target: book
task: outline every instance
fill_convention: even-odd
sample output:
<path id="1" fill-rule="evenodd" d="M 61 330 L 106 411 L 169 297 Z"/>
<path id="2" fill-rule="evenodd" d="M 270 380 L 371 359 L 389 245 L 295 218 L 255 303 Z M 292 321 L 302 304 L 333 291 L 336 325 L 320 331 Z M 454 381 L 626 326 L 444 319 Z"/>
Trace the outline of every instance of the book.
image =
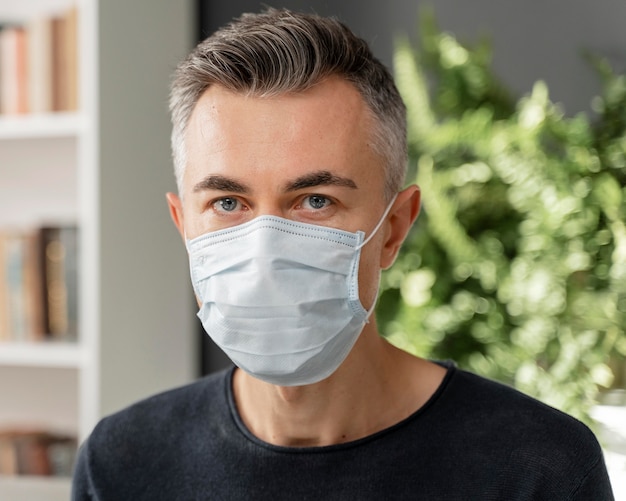
<path id="1" fill-rule="evenodd" d="M 24 261 L 24 242 L 22 236 L 18 234 L 4 234 L 4 274 L 5 278 L 7 310 L 8 316 L 9 331 L 14 341 L 25 341 L 27 328 L 25 300 L 26 300 L 24 273 L 25 266 Z"/>
<path id="2" fill-rule="evenodd" d="M 52 111 L 52 33 L 52 19 L 47 16 L 39 16 L 30 20 L 26 26 L 28 54 L 28 86 L 30 113 L 46 113 Z"/>
<path id="3" fill-rule="evenodd" d="M 2 234 L 0 232 L 0 342 L 5 342 L 11 339 L 8 302 L 8 288 L 5 267 L 6 258 L 5 257 L 5 240 Z"/>
<path id="4" fill-rule="evenodd" d="M 43 271 L 41 267 L 41 259 L 39 255 L 40 243 L 40 238 L 38 232 L 31 232 L 23 235 L 24 244 L 23 249 L 23 261 L 24 267 L 23 274 L 24 312 L 26 327 L 26 337 L 28 341 L 40 341 L 44 340 L 46 332 L 46 326 L 44 323 L 42 299 L 44 283 L 42 278 L 43 276 Z"/>
<path id="5" fill-rule="evenodd" d="M 47 333 L 52 339 L 70 341 L 76 340 L 78 328 L 78 278 L 77 274 L 78 266 L 78 234 L 76 226 L 68 226 L 64 227 L 46 227 L 40 229 L 41 261 L 43 280 L 43 318 Z"/>
<path id="6" fill-rule="evenodd" d="M 76 457 L 77 443 L 76 437 L 40 430 L 7 429 L 0 431 L 0 475 L 29 475 L 70 477 Z"/>
<path id="7" fill-rule="evenodd" d="M 52 59 L 52 111 L 75 111 L 78 107 L 78 49 L 77 44 L 78 12 L 76 7 L 72 7 L 60 16 L 52 18 L 51 29 Z"/>
<path id="8" fill-rule="evenodd" d="M 66 111 L 77 111 L 79 108 L 79 56 L 78 33 L 79 14 L 77 6 L 72 6 L 65 12 L 65 40 L 64 51 L 66 59 L 66 70 L 67 74 L 66 81 Z"/>
<path id="9" fill-rule="evenodd" d="M 0 474 L 7 475 L 15 475 L 18 473 L 17 458 L 14 445 L 9 435 L 5 433 L 0 433 Z"/>
<path id="10" fill-rule="evenodd" d="M 16 115 L 26 113 L 29 107 L 28 102 L 27 43 L 25 29 L 20 26 L 9 26 L 0 30 L 0 111 L 4 114 Z"/>

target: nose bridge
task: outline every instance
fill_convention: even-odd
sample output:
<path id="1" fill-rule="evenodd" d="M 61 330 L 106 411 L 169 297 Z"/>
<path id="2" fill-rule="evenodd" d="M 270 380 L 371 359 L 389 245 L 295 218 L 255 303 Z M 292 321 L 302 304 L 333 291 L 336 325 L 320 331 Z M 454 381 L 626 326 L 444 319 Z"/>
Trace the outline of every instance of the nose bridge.
<path id="1" fill-rule="evenodd" d="M 269 179 L 270 186 L 266 186 L 266 188 L 259 192 L 260 196 L 257 198 L 254 210 L 254 217 L 265 216 L 276 216 L 284 218 L 288 217 L 288 209 L 285 205 L 276 182 L 271 179 Z"/>
<path id="2" fill-rule="evenodd" d="M 272 204 L 271 202 L 267 204 L 259 204 L 255 211 L 255 217 L 264 216 L 275 216 L 285 218 L 287 217 L 286 210 L 278 205 L 277 203 Z"/>

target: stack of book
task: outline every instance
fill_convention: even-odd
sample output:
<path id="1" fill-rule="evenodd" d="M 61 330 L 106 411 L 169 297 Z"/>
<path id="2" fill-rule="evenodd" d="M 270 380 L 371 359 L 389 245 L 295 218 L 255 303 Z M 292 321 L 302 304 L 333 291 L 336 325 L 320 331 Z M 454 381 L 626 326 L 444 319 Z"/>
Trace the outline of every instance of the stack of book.
<path id="1" fill-rule="evenodd" d="M 0 341 L 27 342 L 48 340 L 75 341 L 77 336 L 78 307 L 77 286 L 78 248 L 77 229 L 74 225 L 63 227 L 43 227 L 34 232 L 22 233 L 7 231 L 0 231 Z"/>
<path id="2" fill-rule="evenodd" d="M 74 7 L 59 15 L 39 17 L 21 25 L 5 25 L 0 27 L 0 114 L 11 115 L 31 113 L 42 113 L 78 110 L 78 49 L 77 38 L 78 12 Z"/>
<path id="3" fill-rule="evenodd" d="M 75 437 L 42 431 L 16 430 L 0 430 L 0 475 L 29 475 L 52 476 L 71 476 L 77 449 L 77 441 Z"/>

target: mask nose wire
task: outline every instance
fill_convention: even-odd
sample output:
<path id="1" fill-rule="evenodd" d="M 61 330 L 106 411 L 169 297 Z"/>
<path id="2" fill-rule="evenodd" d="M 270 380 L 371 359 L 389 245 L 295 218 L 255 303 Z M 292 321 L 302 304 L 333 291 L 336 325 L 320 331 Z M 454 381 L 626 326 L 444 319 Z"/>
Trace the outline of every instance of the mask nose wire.
<path id="1" fill-rule="evenodd" d="M 397 198 L 398 194 L 396 193 L 388 205 L 385 210 L 374 229 L 366 239 L 360 244 L 356 248 L 356 250 L 360 249 L 366 245 L 375 235 L 382 225 L 386 217 L 389 213 L 391 209 Z"/>

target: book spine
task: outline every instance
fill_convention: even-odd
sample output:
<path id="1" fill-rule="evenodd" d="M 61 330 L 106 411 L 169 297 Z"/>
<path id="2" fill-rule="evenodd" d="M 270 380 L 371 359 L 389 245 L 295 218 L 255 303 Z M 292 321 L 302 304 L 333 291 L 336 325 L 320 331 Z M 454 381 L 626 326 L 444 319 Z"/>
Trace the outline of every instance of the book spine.
<path id="1" fill-rule="evenodd" d="M 0 342 L 11 341 L 8 299 L 8 289 L 6 273 L 6 238 L 4 234 L 0 232 Z"/>
<path id="2" fill-rule="evenodd" d="M 44 339 L 46 327 L 43 321 L 43 305 L 42 301 L 43 289 L 43 271 L 40 265 L 39 250 L 40 246 L 38 233 L 34 232 L 25 236 L 24 259 L 24 273 L 25 315 L 27 323 L 27 335 L 29 341 L 41 341 Z"/>
<path id="3" fill-rule="evenodd" d="M 77 287 L 78 278 L 77 273 L 78 250 L 77 245 L 77 227 L 65 227 L 63 228 L 45 228 L 41 230 L 43 272 L 44 282 L 44 316 L 46 323 L 46 330 L 51 338 L 59 340 L 75 340 L 77 336 L 77 304 L 78 300 Z"/>
<path id="4" fill-rule="evenodd" d="M 79 107 L 79 60 L 78 53 L 79 49 L 78 40 L 78 23 L 79 17 L 78 8 L 76 6 L 69 8 L 65 15 L 65 44 L 63 49 L 66 60 L 66 111 L 77 111 Z"/>
<path id="5" fill-rule="evenodd" d="M 52 111 L 52 22 L 50 18 L 41 16 L 31 20 L 27 26 L 29 78 L 29 94 L 30 112 L 35 113 L 46 113 Z"/>
<path id="6" fill-rule="evenodd" d="M 5 27 L 0 32 L 0 74 L 1 78 L 0 85 L 0 109 L 3 114 L 14 114 L 18 113 L 19 90 L 19 66 L 18 59 L 19 55 L 18 42 L 18 28 L 14 27 Z"/>
<path id="7" fill-rule="evenodd" d="M 24 249 L 23 240 L 20 235 L 10 234 L 5 237 L 5 272 L 7 292 L 7 297 L 9 324 L 9 330 L 12 336 L 13 340 L 22 341 L 26 340 L 26 314 L 25 301 L 24 278 Z"/>

